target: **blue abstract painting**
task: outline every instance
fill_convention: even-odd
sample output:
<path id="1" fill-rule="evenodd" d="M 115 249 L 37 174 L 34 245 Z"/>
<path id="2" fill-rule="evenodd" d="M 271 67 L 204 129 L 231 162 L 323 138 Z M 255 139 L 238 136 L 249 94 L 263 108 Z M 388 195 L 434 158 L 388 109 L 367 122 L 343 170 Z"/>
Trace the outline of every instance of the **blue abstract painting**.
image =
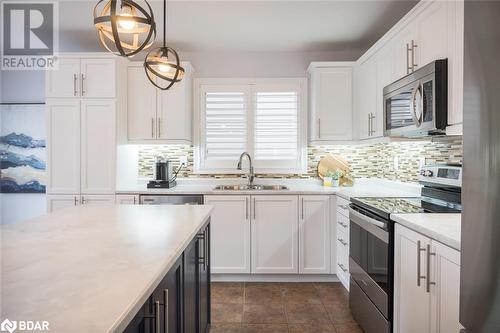
<path id="1" fill-rule="evenodd" d="M 0 105 L 0 193 L 45 193 L 46 189 L 46 156 L 45 109 L 44 105 Z"/>

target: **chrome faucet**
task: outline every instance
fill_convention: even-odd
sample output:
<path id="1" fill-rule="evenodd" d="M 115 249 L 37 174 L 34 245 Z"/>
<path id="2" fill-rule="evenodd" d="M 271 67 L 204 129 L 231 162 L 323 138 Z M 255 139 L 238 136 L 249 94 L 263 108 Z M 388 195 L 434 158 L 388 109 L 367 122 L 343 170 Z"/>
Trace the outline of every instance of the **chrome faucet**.
<path id="1" fill-rule="evenodd" d="M 243 152 L 240 156 L 239 161 L 237 167 L 238 170 L 242 170 L 242 160 L 244 156 L 247 156 L 249 161 L 249 172 L 247 176 L 248 178 L 248 185 L 252 185 L 255 177 L 254 170 L 252 163 L 252 160 L 250 156 L 247 152 Z"/>

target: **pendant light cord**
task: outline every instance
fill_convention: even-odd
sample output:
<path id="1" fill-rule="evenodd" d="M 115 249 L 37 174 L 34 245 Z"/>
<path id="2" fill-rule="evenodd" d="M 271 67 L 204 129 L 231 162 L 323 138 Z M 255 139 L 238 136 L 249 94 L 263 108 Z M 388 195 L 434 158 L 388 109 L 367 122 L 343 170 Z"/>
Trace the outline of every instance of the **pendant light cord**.
<path id="1" fill-rule="evenodd" d="M 164 22 L 163 31 L 163 47 L 167 46 L 166 45 L 166 29 L 167 11 L 166 0 L 164 0 L 163 6 L 164 12 L 164 17 L 163 24 Z"/>

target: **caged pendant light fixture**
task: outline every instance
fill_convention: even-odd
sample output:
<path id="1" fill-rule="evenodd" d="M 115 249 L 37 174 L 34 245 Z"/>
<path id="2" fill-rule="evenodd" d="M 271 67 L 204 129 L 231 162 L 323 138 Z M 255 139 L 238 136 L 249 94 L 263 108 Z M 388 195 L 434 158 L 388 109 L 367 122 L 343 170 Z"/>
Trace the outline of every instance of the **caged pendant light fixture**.
<path id="1" fill-rule="evenodd" d="M 149 80 L 153 85 L 162 90 L 169 90 L 175 83 L 179 82 L 183 79 L 185 71 L 183 67 L 181 67 L 179 57 L 176 51 L 166 45 L 166 25 L 167 25 L 166 21 L 167 11 L 166 0 L 164 0 L 163 5 L 164 12 L 163 27 L 163 46 L 153 50 L 148 53 L 144 62 L 144 66 L 146 74 Z"/>
<path id="2" fill-rule="evenodd" d="M 130 57 L 151 46 L 156 38 L 156 28 L 152 9 L 146 0 L 100 0 L 96 5 L 93 12 L 94 18 L 94 25 L 98 32 L 101 44 L 110 52 L 121 56 Z M 143 3 L 142 8 L 138 2 Z"/>

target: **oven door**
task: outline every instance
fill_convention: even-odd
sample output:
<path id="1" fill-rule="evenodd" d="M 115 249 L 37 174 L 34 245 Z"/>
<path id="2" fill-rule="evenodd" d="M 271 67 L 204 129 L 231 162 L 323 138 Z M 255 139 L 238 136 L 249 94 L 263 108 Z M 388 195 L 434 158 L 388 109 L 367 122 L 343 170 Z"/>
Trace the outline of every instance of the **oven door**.
<path id="1" fill-rule="evenodd" d="M 432 73 L 424 77 L 420 78 L 384 95 L 384 136 L 413 136 L 437 131 L 435 120 L 436 118 L 435 111 L 435 85 L 434 80 L 436 74 Z"/>
<path id="2" fill-rule="evenodd" d="M 388 321 L 392 318 L 391 314 L 390 298 L 392 294 L 391 249 L 389 237 L 388 222 L 371 213 L 352 205 L 349 209 L 350 222 L 350 271 L 351 277 L 357 284 L 380 312 Z"/>

